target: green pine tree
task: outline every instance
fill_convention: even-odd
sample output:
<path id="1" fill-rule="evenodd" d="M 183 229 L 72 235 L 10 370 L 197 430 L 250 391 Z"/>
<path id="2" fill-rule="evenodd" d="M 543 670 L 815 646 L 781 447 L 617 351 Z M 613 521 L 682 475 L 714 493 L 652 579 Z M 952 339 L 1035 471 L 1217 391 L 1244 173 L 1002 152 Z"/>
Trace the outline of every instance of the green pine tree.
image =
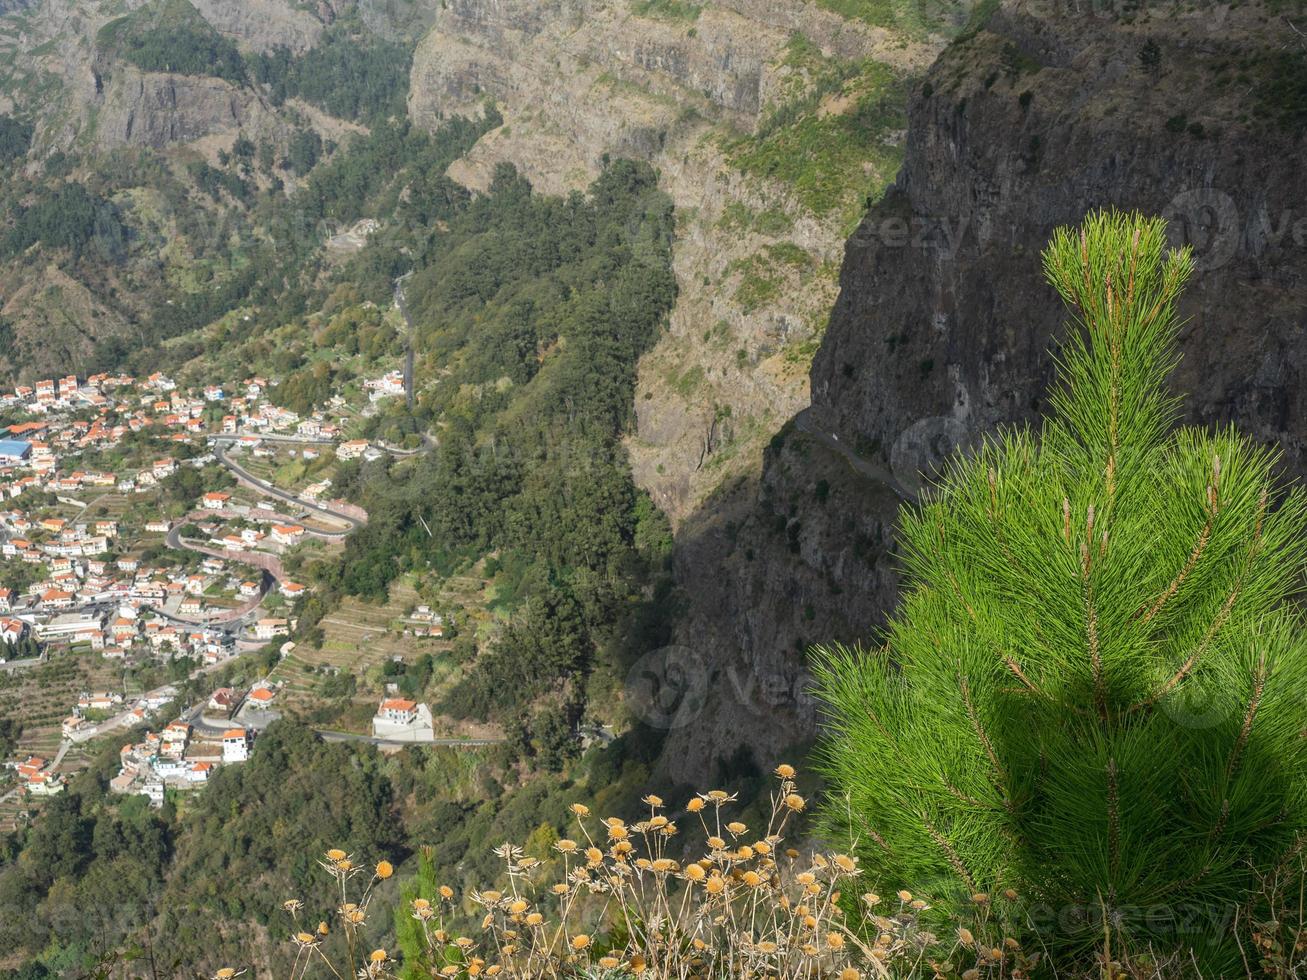
<path id="1" fill-rule="evenodd" d="M 929 890 L 942 911 L 978 892 L 1020 894 L 1020 922 L 1059 958 L 1083 955 L 1110 931 L 1114 948 L 1177 952 L 1211 976 L 1243 971 L 1234 938 L 1236 911 L 1249 908 L 1261 878 L 1298 863 L 1307 832 L 1307 659 L 1297 595 L 1307 554 L 1307 507 L 1302 490 L 1277 483 L 1277 453 L 1237 434 L 1180 427 L 1166 380 L 1177 359 L 1175 302 L 1192 268 L 1189 253 L 1166 250 L 1163 220 L 1105 212 L 1055 234 L 1044 256 L 1045 273 L 1075 314 L 1079 326 L 1062 350 L 1052 412 L 1038 430 L 1004 430 L 967 458 L 955 460 L 920 506 L 903 511 L 906 590 L 878 651 L 832 647 L 816 651 L 817 691 L 829 715 L 823 767 L 832 787 L 826 829 L 855 846 L 883 888 Z"/>

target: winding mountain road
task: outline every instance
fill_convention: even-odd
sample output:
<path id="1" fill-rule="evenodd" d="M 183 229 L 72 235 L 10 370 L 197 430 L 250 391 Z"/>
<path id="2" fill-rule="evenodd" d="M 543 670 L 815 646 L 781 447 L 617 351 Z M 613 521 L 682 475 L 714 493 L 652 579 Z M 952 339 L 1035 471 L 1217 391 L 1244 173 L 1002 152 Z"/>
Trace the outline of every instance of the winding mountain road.
<path id="1" fill-rule="evenodd" d="M 225 444 L 224 440 L 216 439 L 213 444 L 214 458 L 230 472 L 243 485 L 262 494 L 297 506 L 331 520 L 346 523 L 349 527 L 338 532 L 332 531 L 320 532 L 324 536 L 345 537 L 367 521 L 304 500 L 296 495 L 281 489 L 255 476 L 230 459 L 224 449 Z"/>

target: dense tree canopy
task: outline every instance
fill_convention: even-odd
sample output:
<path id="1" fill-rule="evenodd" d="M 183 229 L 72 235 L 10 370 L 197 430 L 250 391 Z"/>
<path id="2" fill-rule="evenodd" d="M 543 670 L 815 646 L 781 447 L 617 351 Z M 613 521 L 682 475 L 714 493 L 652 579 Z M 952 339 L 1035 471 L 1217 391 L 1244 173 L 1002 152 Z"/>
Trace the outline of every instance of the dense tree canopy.
<path id="1" fill-rule="evenodd" d="M 505 601 L 523 604 L 512 628 L 446 705 L 454 713 L 502 719 L 539 708 L 538 729 L 556 727 L 561 710 L 570 732 L 584 702 L 582 690 L 599 646 L 620 627 L 620 610 L 662 560 L 665 520 L 634 486 L 621 441 L 632 425 L 636 363 L 654 340 L 676 292 L 670 267 L 671 209 L 649 166 L 622 161 L 610 165 L 584 196 L 542 197 L 509 165 L 499 167 L 488 194 L 453 206 L 446 232 L 432 240 L 426 266 L 415 274 L 406 291 L 418 334 L 420 376 L 439 370 L 439 383 L 426 390 L 419 412 L 439 421 L 439 449 L 386 475 L 343 470 L 337 489 L 357 496 L 371 514 L 369 524 L 351 537 L 333 584 L 344 591 L 380 598 L 393 578 L 405 569 L 450 568 L 455 561 L 496 551 Z"/>

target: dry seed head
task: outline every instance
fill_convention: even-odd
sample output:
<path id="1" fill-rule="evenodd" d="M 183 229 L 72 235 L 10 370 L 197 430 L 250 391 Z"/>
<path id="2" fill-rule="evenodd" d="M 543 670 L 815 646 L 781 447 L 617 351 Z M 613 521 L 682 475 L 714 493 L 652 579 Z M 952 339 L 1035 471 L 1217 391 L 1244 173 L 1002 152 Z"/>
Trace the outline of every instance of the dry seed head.
<path id="1" fill-rule="evenodd" d="M 662 807 L 664 802 L 661 797 L 651 794 L 643 798 L 643 802 L 652 807 Z"/>
<path id="2" fill-rule="evenodd" d="M 383 880 L 390 878 L 393 874 L 393 867 L 389 861 L 382 860 L 375 866 L 375 873 L 376 877 Z"/>
<path id="3" fill-rule="evenodd" d="M 692 813 L 696 813 L 702 810 L 704 805 L 704 800 L 698 797 L 695 797 L 688 801 L 686 805 L 687 810 Z"/>
<path id="4" fill-rule="evenodd" d="M 571 812 L 579 818 L 589 817 L 590 811 L 588 807 L 579 803 L 573 803 L 570 807 Z"/>
<path id="5" fill-rule="evenodd" d="M 570 944 L 573 949 L 579 951 L 586 949 L 590 945 L 591 941 L 589 936 L 585 934 L 579 934 L 572 938 Z"/>
<path id="6" fill-rule="evenodd" d="M 801 811 L 805 808 L 806 804 L 802 796 L 795 793 L 789 793 L 784 799 L 784 804 L 790 811 L 795 812 Z"/>
<path id="7" fill-rule="evenodd" d="M 796 774 L 795 768 L 787 764 L 781 764 L 775 768 L 774 773 L 779 777 L 786 780 L 793 779 Z"/>

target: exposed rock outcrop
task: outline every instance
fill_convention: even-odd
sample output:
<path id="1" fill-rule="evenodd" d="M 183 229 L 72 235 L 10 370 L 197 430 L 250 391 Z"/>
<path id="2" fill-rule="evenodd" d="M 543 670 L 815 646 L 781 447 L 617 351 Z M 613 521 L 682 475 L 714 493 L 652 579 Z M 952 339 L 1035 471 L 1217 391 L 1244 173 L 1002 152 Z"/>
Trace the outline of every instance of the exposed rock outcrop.
<path id="1" fill-rule="evenodd" d="M 120 145 L 150 146 L 158 150 L 173 144 L 190 143 L 218 133 L 258 132 L 268 127 L 281 126 L 255 93 L 217 78 L 146 72 L 121 64 L 115 66 L 98 99 L 99 109 L 96 119 L 95 140 L 104 148 Z"/>
<path id="2" fill-rule="evenodd" d="M 215 29 L 237 41 L 244 48 L 259 51 L 268 51 L 277 46 L 284 46 L 297 55 L 317 44 L 323 30 L 323 22 L 304 9 L 274 0 L 189 0 L 192 4 Z"/>
<path id="3" fill-rule="evenodd" d="M 689 779 L 707 756 L 728 757 L 744 743 L 761 763 L 814 734 L 813 706 L 792 693 L 803 685 L 802 641 L 868 639 L 896 600 L 891 533 L 896 503 L 883 484 L 848 466 L 850 457 L 897 471 L 906 484 L 935 455 L 1005 422 L 1028 420 L 1040 412 L 1066 313 L 1039 270 L 1038 249 L 1057 225 L 1078 222 L 1089 209 L 1113 205 L 1169 215 L 1177 239 L 1190 237 L 1198 253 L 1198 271 L 1184 300 L 1183 360 L 1174 380 L 1190 422 L 1238 421 L 1253 437 L 1282 445 L 1289 472 L 1307 476 L 1307 414 L 1301 382 L 1307 359 L 1302 327 L 1307 301 L 1307 223 L 1300 192 L 1307 184 L 1301 80 L 1307 69 L 1291 27 L 1256 4 L 1119 20 L 1058 5 L 1019 0 L 1003 4 L 984 29 L 949 46 L 913 97 L 906 159 L 894 190 L 869 212 L 847 246 L 836 307 L 812 371 L 813 408 L 787 430 L 760 483 L 709 505 L 688 521 L 680 539 L 680 569 L 690 607 L 679 639 L 703 656 L 705 701 L 694 722 L 674 730 L 664 760 L 671 774 Z"/>
<path id="4" fill-rule="evenodd" d="M 448 113 L 474 111 L 487 97 L 498 101 L 507 121 L 450 170 L 452 176 L 471 186 L 484 187 L 497 161 L 512 160 L 542 191 L 561 192 L 586 186 L 607 156 L 631 156 L 655 163 L 682 219 L 674 258 L 681 292 L 669 332 L 642 363 L 637 403 L 639 430 L 629 444 L 637 479 L 676 522 L 685 517 L 712 490 L 757 467 L 766 438 L 808 402 L 807 366 L 811 350 L 835 295 L 835 268 L 844 238 L 837 221 L 805 211 L 788 186 L 734 168 L 727 147 L 796 89 L 795 69 L 784 57 L 797 32 L 831 58 L 874 59 L 906 69 L 926 66 L 938 44 L 911 41 L 798 0 L 721 0 L 684 17 L 637 14 L 638 5 L 594 0 L 447 0 L 415 54 L 410 99 L 412 118 L 432 127 Z M 753 303 L 736 295 L 752 261 L 779 242 L 801 248 L 796 265 L 770 270 L 773 294 Z M 730 208 L 779 215 L 785 227 L 771 233 L 723 221 Z"/>

